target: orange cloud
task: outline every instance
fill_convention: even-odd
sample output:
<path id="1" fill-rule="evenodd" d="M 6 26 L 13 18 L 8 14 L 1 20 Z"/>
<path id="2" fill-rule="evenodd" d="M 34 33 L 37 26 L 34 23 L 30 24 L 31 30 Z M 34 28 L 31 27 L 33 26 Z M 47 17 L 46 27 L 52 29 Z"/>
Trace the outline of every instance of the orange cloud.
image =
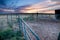
<path id="1" fill-rule="evenodd" d="M 60 2 L 52 1 L 53 0 L 49 0 L 47 1 L 42 2 L 34 4 L 33 4 L 24 8 L 24 9 L 19 10 L 20 12 L 25 13 L 38 13 L 36 12 L 41 13 L 55 13 L 55 11 L 53 10 L 58 9 L 60 8 Z"/>

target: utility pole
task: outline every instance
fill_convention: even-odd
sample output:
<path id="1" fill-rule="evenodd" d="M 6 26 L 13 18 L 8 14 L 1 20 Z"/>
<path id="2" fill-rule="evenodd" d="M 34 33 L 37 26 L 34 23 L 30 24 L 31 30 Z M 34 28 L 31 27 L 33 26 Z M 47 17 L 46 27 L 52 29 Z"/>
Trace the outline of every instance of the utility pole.
<path id="1" fill-rule="evenodd" d="M 38 9 L 37 11 L 37 23 L 38 21 Z"/>
<path id="2" fill-rule="evenodd" d="M 60 40 L 60 33 L 59 31 L 58 40 Z"/>

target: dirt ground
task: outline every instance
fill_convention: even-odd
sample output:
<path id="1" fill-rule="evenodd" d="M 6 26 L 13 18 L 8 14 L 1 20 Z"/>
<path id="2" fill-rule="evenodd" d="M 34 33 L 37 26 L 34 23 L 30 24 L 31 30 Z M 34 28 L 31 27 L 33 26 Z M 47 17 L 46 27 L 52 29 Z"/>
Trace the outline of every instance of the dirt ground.
<path id="1" fill-rule="evenodd" d="M 41 40 L 57 40 L 59 32 L 60 32 L 60 22 L 54 21 L 41 20 L 37 20 L 39 21 L 31 21 L 33 22 L 29 21 L 25 21 L 28 23 L 26 24 L 29 24 L 31 28 L 36 32 L 34 33 L 37 33 Z"/>

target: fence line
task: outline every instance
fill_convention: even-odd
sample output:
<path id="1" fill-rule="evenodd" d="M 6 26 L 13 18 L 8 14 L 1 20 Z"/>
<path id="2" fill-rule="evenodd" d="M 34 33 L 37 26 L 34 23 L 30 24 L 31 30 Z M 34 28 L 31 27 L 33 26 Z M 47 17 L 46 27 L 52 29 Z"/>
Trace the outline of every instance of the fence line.
<path id="1" fill-rule="evenodd" d="M 19 26 L 20 28 L 23 32 L 26 40 L 32 40 L 30 37 L 29 33 L 28 32 L 28 31 L 29 30 L 35 38 L 36 40 L 40 40 L 39 36 L 35 33 L 32 29 L 23 19 L 18 16 L 19 25 L 21 26 Z M 29 29 L 27 31 L 27 27 Z"/>

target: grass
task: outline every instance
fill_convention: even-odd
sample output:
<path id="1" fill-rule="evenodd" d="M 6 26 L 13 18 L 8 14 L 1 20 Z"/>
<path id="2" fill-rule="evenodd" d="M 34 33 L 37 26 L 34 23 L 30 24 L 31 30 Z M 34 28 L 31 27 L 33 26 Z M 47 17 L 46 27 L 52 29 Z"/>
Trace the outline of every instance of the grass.
<path id="1" fill-rule="evenodd" d="M 34 20 L 34 17 L 30 16 L 31 17 L 26 17 L 22 19 L 26 21 L 28 20 L 30 21 Z"/>
<path id="2" fill-rule="evenodd" d="M 7 29 L 7 30 L 0 31 L 0 40 L 25 40 L 24 37 L 23 33 L 20 31 L 15 32 L 11 29 Z"/>

